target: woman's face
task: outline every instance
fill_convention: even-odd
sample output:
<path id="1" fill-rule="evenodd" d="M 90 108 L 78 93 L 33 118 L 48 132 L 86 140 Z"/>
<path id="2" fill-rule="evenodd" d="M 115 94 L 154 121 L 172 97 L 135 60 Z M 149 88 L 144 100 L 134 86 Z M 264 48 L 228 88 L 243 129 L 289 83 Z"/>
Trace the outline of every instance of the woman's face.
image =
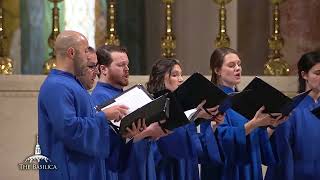
<path id="1" fill-rule="evenodd" d="M 167 90 L 173 91 L 179 87 L 183 82 L 181 66 L 176 64 L 172 69 L 170 75 L 169 72 L 166 73 L 164 79 L 164 83 Z"/>
<path id="2" fill-rule="evenodd" d="M 228 53 L 224 58 L 224 60 L 221 68 L 220 69 L 216 69 L 215 71 L 219 78 L 218 79 L 218 83 L 221 85 L 234 88 L 233 87 L 241 82 L 241 72 L 242 70 L 241 65 L 241 61 L 237 55 L 233 53 Z"/>
<path id="3" fill-rule="evenodd" d="M 311 89 L 315 90 L 320 91 L 320 63 L 318 63 L 312 67 L 307 73 L 303 72 L 302 71 L 302 76 L 306 81 L 306 87 L 307 89 Z"/>

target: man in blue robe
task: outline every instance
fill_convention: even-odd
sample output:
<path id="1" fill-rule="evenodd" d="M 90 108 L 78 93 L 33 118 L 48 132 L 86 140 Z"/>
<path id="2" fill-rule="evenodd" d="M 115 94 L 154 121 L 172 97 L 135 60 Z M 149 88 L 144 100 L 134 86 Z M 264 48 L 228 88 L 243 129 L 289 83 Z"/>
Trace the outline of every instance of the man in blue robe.
<path id="1" fill-rule="evenodd" d="M 60 33 L 55 42 L 55 50 L 57 67 L 51 71 L 41 87 L 38 100 L 38 120 L 39 142 L 42 148 L 42 153 L 50 159 L 52 163 L 56 165 L 57 170 L 40 170 L 39 175 L 41 180 L 51 179 L 68 180 L 72 179 L 77 180 L 106 179 L 103 163 L 99 163 L 101 158 L 109 158 L 112 144 L 120 146 L 124 146 L 124 142 L 121 137 L 110 139 L 110 132 L 111 130 L 108 125 L 108 119 L 114 119 L 118 120 L 127 114 L 127 107 L 120 105 L 111 107 L 98 113 L 95 112 L 90 96 L 85 89 L 77 79 L 76 76 L 80 76 L 87 65 L 88 41 L 82 34 L 74 31 L 65 31 Z M 117 165 L 117 161 L 113 161 Z"/>
<path id="2" fill-rule="evenodd" d="M 99 105 L 109 100 L 122 93 L 124 87 L 128 85 L 129 71 L 129 66 L 128 68 L 129 61 L 126 49 L 121 47 L 113 46 L 103 46 L 97 49 L 97 55 L 99 67 L 99 80 L 97 84 L 92 93 L 92 97 L 94 101 L 95 105 Z M 150 154 L 148 143 L 145 139 L 134 144 L 131 150 L 131 154 L 127 161 L 128 163 L 125 172 L 117 172 L 106 169 L 108 175 L 110 179 L 147 179 L 147 177 L 151 179 L 155 178 L 152 167 L 149 168 L 150 172 L 146 172 L 148 169 L 145 165 L 147 162 L 145 161 L 153 162 L 152 158 L 147 158 Z"/>
<path id="3" fill-rule="evenodd" d="M 128 168 L 123 172 L 118 174 L 118 179 L 137 179 L 141 180 L 146 179 L 156 179 L 156 169 L 159 161 L 164 159 L 164 157 L 178 158 L 191 157 L 194 155 L 188 134 L 185 129 L 180 132 L 174 132 L 169 136 L 161 138 L 157 141 L 145 139 L 134 144 L 131 154 L 128 160 Z M 129 62 L 126 50 L 120 47 L 110 46 L 104 46 L 97 49 L 97 53 L 100 75 L 99 81 L 93 91 L 92 96 L 96 104 L 101 104 L 104 102 L 109 100 L 123 92 L 123 88 L 128 85 L 129 70 L 128 66 Z M 116 175 L 109 171 L 115 179 Z M 194 173 L 195 177 L 199 174 Z M 172 178 L 174 178 L 173 174 L 171 174 Z M 189 172 L 195 171 L 194 169 Z M 198 168 L 196 163 L 196 169 Z M 187 168 L 185 171 L 189 171 Z"/>

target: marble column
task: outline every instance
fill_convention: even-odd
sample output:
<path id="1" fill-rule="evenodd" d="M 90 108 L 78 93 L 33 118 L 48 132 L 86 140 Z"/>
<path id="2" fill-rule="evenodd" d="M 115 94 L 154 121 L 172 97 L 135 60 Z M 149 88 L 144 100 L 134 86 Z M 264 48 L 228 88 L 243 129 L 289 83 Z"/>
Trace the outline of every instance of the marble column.
<path id="1" fill-rule="evenodd" d="M 23 74 L 40 74 L 42 70 L 42 66 L 45 56 L 44 51 L 45 53 L 44 43 L 42 33 L 43 35 L 44 11 L 44 0 L 34 0 L 26 1 L 20 0 L 21 16 L 21 57 L 22 65 L 21 69 Z"/>
<path id="2" fill-rule="evenodd" d="M 287 0 L 280 5 L 281 15 L 281 32 L 284 39 L 285 43 L 284 47 L 282 51 L 284 55 L 284 58 L 289 64 L 293 75 L 297 72 L 296 64 L 303 53 L 314 50 L 320 48 L 320 35 L 319 31 L 320 27 L 320 0 L 309 0 L 305 1 L 293 0 Z"/>

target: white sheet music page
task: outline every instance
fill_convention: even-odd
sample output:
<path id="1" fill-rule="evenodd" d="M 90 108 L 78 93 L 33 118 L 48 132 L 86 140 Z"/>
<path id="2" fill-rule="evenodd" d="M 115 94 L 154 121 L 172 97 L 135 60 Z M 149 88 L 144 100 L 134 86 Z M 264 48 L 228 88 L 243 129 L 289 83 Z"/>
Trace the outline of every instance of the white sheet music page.
<path id="1" fill-rule="evenodd" d="M 197 111 L 197 109 L 195 108 L 193 109 L 191 109 L 184 112 L 186 116 L 190 121 L 192 117 Z"/>
<path id="2" fill-rule="evenodd" d="M 145 91 L 144 91 L 138 87 L 135 87 L 133 88 L 122 95 L 116 98 L 114 103 L 111 104 L 103 108 L 102 110 L 106 108 L 108 108 L 115 105 L 124 105 L 128 107 L 128 114 L 147 104 L 153 100 L 147 95 Z M 114 124 L 118 126 L 120 126 L 120 121 L 118 122 L 110 121 Z"/>

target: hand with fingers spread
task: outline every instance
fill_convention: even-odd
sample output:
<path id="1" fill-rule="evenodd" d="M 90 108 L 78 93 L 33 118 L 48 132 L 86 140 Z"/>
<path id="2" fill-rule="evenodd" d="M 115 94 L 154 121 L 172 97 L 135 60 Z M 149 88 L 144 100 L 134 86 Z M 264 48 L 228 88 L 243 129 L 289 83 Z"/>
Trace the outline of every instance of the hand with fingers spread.
<path id="1" fill-rule="evenodd" d="M 270 125 L 267 130 L 268 132 L 269 137 L 271 137 L 271 136 L 274 132 L 277 127 L 281 124 L 288 120 L 288 116 L 283 116 L 281 115 L 277 117 L 275 122 Z"/>
<path id="2" fill-rule="evenodd" d="M 110 120 L 119 121 L 125 116 L 128 114 L 128 107 L 123 105 L 114 105 L 116 106 L 112 106 L 103 110 L 102 110 L 105 114 L 109 121 Z"/>
<path id="3" fill-rule="evenodd" d="M 276 120 L 277 121 L 275 121 L 270 125 L 274 128 L 275 128 L 279 126 L 281 124 L 288 120 L 288 116 L 285 116 L 281 115 L 277 117 Z"/>
<path id="4" fill-rule="evenodd" d="M 140 133 L 145 129 L 146 129 L 145 119 L 138 119 L 138 121 L 137 122 L 133 122 L 131 128 L 127 127 L 126 129 L 127 131 L 126 133 L 122 135 L 125 138 L 132 138 L 139 134 Z"/>
<path id="5" fill-rule="evenodd" d="M 251 121 L 253 124 L 254 122 L 255 127 L 261 127 L 270 125 L 274 123 L 275 123 L 276 119 L 273 118 L 268 114 L 262 112 L 266 109 L 265 108 L 263 105 L 256 113 L 254 117 Z"/>
<path id="6" fill-rule="evenodd" d="M 206 102 L 206 100 L 204 100 L 198 105 L 197 109 L 201 109 L 201 110 L 197 116 L 197 118 L 209 119 L 213 119 L 211 118 L 214 117 L 220 112 L 218 111 L 219 105 L 215 106 L 216 107 L 209 108 L 205 110 L 203 106 Z"/>
<path id="7" fill-rule="evenodd" d="M 210 124 L 211 124 L 212 130 L 215 131 L 216 127 L 223 123 L 224 121 L 225 113 L 221 114 L 219 112 L 219 114 L 213 117 Z"/>
<path id="8" fill-rule="evenodd" d="M 152 139 L 156 140 L 162 137 L 169 135 L 172 131 L 165 129 L 164 130 L 161 126 L 161 124 L 165 122 L 167 120 L 163 120 L 159 122 L 155 122 L 151 124 L 145 129 L 140 133 L 138 134 L 134 137 L 134 141 L 138 141 L 144 138 L 149 137 Z"/>
<path id="9" fill-rule="evenodd" d="M 167 129 L 165 129 L 160 125 L 166 122 L 166 120 L 161 120 L 163 121 L 153 123 L 148 126 L 146 130 L 147 131 L 149 131 L 149 135 L 152 139 L 157 140 L 162 137 L 166 136 L 172 133 L 173 132 Z"/>
<path id="10" fill-rule="evenodd" d="M 273 118 L 268 114 L 262 112 L 266 109 L 265 108 L 263 105 L 256 113 L 253 119 L 246 123 L 245 126 L 246 135 L 250 133 L 250 132 L 256 128 L 261 127 L 267 126 L 272 124 L 275 123 L 276 119 Z"/>

